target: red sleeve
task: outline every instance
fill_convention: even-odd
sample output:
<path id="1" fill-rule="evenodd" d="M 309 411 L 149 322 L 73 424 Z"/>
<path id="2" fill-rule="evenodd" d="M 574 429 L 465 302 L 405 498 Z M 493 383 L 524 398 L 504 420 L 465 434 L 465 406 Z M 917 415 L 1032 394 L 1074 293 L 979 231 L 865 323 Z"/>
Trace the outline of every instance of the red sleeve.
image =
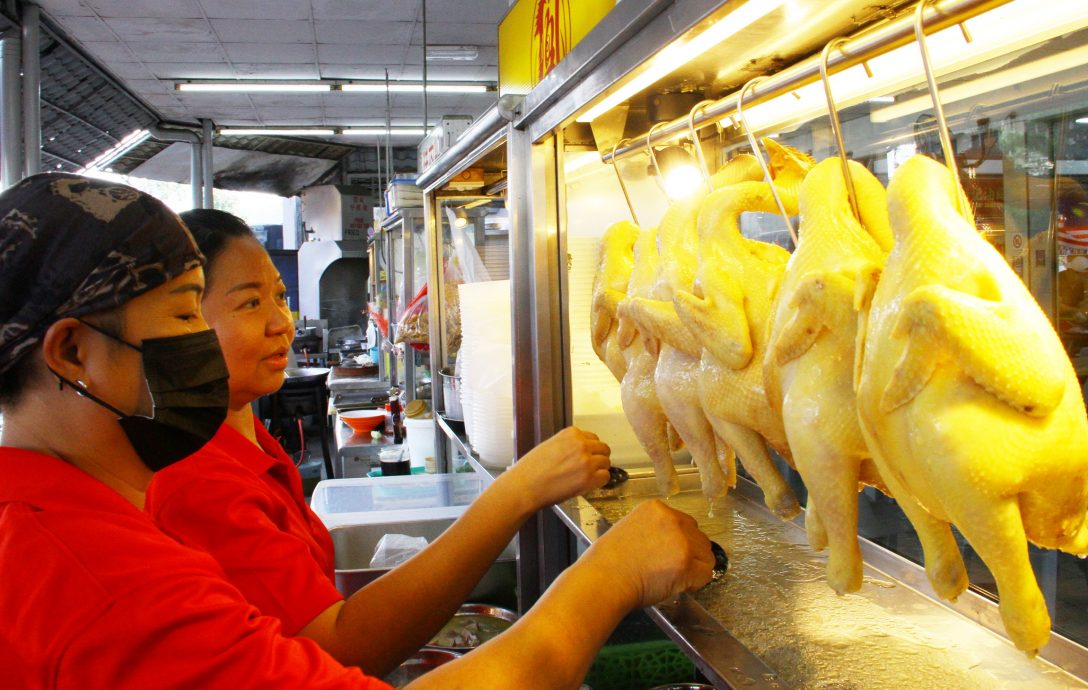
<path id="1" fill-rule="evenodd" d="M 319 614 L 343 598 L 313 557 L 306 542 L 299 537 L 280 528 L 273 516 L 283 509 L 265 494 L 244 483 L 217 478 L 192 480 L 174 488 L 156 507 L 154 518 L 163 531 L 183 543 L 210 553 L 225 571 L 228 580 L 243 593 L 246 599 L 263 613 L 281 619 L 285 634 L 294 635 Z"/>
<path id="2" fill-rule="evenodd" d="M 374 690 L 390 688 L 385 682 L 364 676 L 358 668 L 344 668 L 309 639 L 282 637 L 278 621 L 239 602 L 237 593 L 225 582 L 208 577 L 159 577 L 117 600 L 71 640 L 59 663 L 55 686 L 59 688 L 109 688 L 113 690 L 189 690 L 197 687 L 203 690 L 339 689 Z"/>

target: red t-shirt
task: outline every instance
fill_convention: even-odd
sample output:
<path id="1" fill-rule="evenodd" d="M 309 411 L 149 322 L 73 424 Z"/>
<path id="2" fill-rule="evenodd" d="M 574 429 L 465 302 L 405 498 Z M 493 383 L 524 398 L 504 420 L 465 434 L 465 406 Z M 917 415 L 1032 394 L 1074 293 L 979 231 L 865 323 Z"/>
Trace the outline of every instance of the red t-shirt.
<path id="1" fill-rule="evenodd" d="M 101 690 L 214 690 L 322 688 L 389 688 L 382 681 L 364 677 L 358 669 L 342 667 L 309 639 L 283 637 L 279 620 L 259 614 L 225 578 L 218 564 L 206 554 L 182 546 L 159 531 L 148 516 L 104 484 L 62 460 L 37 453 L 0 446 L 0 686 L 6 690 L 52 689 Z"/>
<path id="2" fill-rule="evenodd" d="M 260 424 L 255 425 L 260 448 L 229 426 L 224 424 L 212 441 L 195 454 L 156 473 L 147 494 L 146 508 L 161 530 L 182 543 L 207 552 L 217 560 L 229 579 L 260 612 L 281 619 L 285 633 L 294 635 L 323 611 L 343 598 L 334 585 L 334 549 L 328 531 L 306 503 L 302 490 L 301 478 L 292 460 Z"/>

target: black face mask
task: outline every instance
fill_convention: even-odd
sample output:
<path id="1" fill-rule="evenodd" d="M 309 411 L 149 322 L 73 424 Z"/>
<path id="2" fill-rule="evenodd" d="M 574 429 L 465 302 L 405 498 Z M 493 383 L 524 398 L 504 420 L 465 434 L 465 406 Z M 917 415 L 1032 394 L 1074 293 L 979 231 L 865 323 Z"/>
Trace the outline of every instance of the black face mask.
<path id="1" fill-rule="evenodd" d="M 215 332 L 210 330 L 178 336 L 142 340 L 142 347 L 135 346 L 92 324 L 80 321 L 89 327 L 141 353 L 144 373 L 153 404 L 153 417 L 127 414 L 90 393 L 83 384 L 75 384 L 54 373 L 60 381 L 69 385 L 78 393 L 118 415 L 120 425 L 138 456 L 150 470 L 157 471 L 198 451 L 216 434 L 226 417 L 229 401 L 228 371 Z"/>

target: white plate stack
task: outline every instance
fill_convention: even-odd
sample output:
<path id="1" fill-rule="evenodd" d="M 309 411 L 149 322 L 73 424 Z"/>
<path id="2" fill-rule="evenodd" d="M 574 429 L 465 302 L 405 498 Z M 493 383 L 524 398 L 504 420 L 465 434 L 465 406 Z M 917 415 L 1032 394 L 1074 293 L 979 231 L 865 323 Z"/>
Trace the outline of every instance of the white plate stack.
<path id="1" fill-rule="evenodd" d="M 506 468 L 514 460 L 513 428 L 511 318 L 510 281 L 505 280 L 459 284 L 462 329 L 462 343 L 458 358 L 461 379 L 462 401 L 466 431 L 473 449 L 479 454 L 481 462 L 489 467 Z"/>

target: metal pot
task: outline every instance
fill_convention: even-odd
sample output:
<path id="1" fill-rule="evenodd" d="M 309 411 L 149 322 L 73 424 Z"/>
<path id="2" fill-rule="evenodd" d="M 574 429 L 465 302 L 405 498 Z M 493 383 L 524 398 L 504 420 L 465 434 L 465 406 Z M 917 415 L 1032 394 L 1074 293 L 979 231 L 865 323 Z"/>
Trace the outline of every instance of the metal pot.
<path id="1" fill-rule="evenodd" d="M 296 368 L 290 367 L 285 370 L 286 378 L 285 383 L 297 384 L 302 383 L 310 383 L 323 380 L 328 376 L 330 369 L 321 367 L 312 367 Z"/>
<path id="2" fill-rule="evenodd" d="M 461 377 L 453 374 L 447 367 L 439 371 L 442 379 L 444 406 L 445 404 L 445 418 L 456 421 L 463 421 L 464 417 L 461 398 Z"/>

